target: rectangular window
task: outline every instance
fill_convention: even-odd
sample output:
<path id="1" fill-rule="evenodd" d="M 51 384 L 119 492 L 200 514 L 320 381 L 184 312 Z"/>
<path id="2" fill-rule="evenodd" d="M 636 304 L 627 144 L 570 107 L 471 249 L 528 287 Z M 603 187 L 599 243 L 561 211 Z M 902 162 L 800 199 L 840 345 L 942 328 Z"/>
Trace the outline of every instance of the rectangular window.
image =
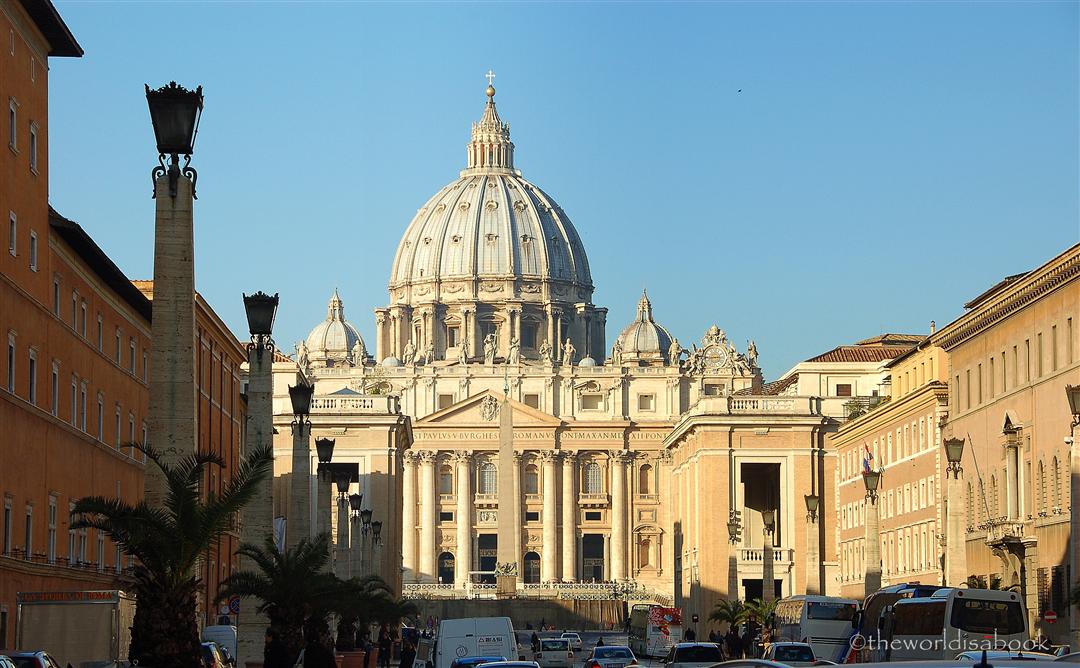
<path id="1" fill-rule="evenodd" d="M 836 384 L 836 396 L 841 397 L 848 397 L 852 396 L 852 384 Z"/>
<path id="2" fill-rule="evenodd" d="M 533 393 L 523 395 L 524 402 L 528 407 L 539 409 L 540 405 L 540 395 Z"/>
<path id="3" fill-rule="evenodd" d="M 122 558 L 121 549 L 119 545 L 114 544 L 114 571 L 119 574 L 122 569 Z"/>
<path id="4" fill-rule="evenodd" d="M 59 277 L 54 277 L 53 286 L 53 314 L 59 318 L 61 309 L 60 300 L 60 284 L 61 282 Z"/>
<path id="5" fill-rule="evenodd" d="M 12 499 L 6 496 L 4 500 L 3 519 L 4 519 L 2 553 L 6 556 L 10 555 L 12 547 L 13 522 Z"/>
<path id="6" fill-rule="evenodd" d="M 1067 329 L 1066 333 L 1067 339 L 1066 345 L 1067 351 L 1066 359 L 1068 364 L 1072 364 L 1074 361 L 1074 349 L 1073 326 L 1073 318 L 1069 317 L 1067 320 Z"/>
<path id="7" fill-rule="evenodd" d="M 57 498 L 53 495 L 49 495 L 48 506 L 47 560 L 51 564 L 56 562 L 56 542 L 57 520 Z"/>
<path id="8" fill-rule="evenodd" d="M 85 339 L 87 335 L 87 304 L 85 300 L 82 300 L 80 307 L 80 335 Z"/>
<path id="9" fill-rule="evenodd" d="M 24 544 L 24 559 L 31 560 L 33 553 L 33 506 L 28 504 L 25 509 Z"/>
<path id="10" fill-rule="evenodd" d="M 78 293 L 73 290 L 71 298 L 71 326 L 73 330 L 77 330 L 78 301 Z"/>
<path id="11" fill-rule="evenodd" d="M 540 518 L 539 517 L 540 514 L 539 511 L 525 511 L 525 522 L 538 522 Z"/>
<path id="12" fill-rule="evenodd" d="M 599 511 L 587 511 L 584 513 L 586 521 L 602 521 L 602 513 Z"/>
<path id="13" fill-rule="evenodd" d="M 1044 370 L 1044 353 L 1042 332 L 1037 334 L 1037 341 L 1036 352 L 1037 358 L 1036 377 L 1042 377 Z"/>
<path id="14" fill-rule="evenodd" d="M 522 338 L 521 345 L 525 348 L 534 349 L 537 347 L 538 327 L 536 323 L 524 323 L 522 327 Z"/>
<path id="15" fill-rule="evenodd" d="M 35 272 L 38 270 L 38 240 L 36 232 L 31 231 L 29 241 L 29 268 Z"/>
<path id="16" fill-rule="evenodd" d="M 15 390 L 16 364 L 16 351 L 15 338 L 14 334 L 9 334 L 8 339 L 7 364 L 7 381 L 6 385 L 8 391 L 14 394 Z"/>
<path id="17" fill-rule="evenodd" d="M 121 410 L 118 404 L 115 411 L 114 434 L 114 444 L 117 449 L 120 449 L 121 439 Z"/>
<path id="18" fill-rule="evenodd" d="M 459 327 L 447 327 L 447 349 L 453 349 L 459 345 Z"/>
<path id="19" fill-rule="evenodd" d="M 104 419 L 104 403 L 103 396 L 99 393 L 97 400 L 97 437 L 99 441 L 104 442 L 104 433 L 103 429 Z"/>
<path id="20" fill-rule="evenodd" d="M 96 539 L 97 543 L 97 571 L 104 571 L 105 567 L 105 536 L 103 532 L 99 531 L 98 530 Z"/>
<path id="21" fill-rule="evenodd" d="M 454 403 L 452 394 L 439 394 L 437 401 L 437 410 L 442 410 L 449 407 Z"/>
<path id="22" fill-rule="evenodd" d="M 581 406 L 582 410 L 599 410 L 602 408 L 603 396 L 600 394 L 583 394 L 581 397 Z"/>
<path id="23" fill-rule="evenodd" d="M 103 321 L 102 317 L 99 313 L 97 316 L 97 348 L 99 352 L 103 352 Z"/>
<path id="24" fill-rule="evenodd" d="M 136 443 L 136 434 L 135 419 L 134 415 L 129 413 L 129 443 Z"/>
<path id="25" fill-rule="evenodd" d="M 439 516 L 439 522 L 449 522 L 453 521 L 454 517 L 454 513 L 451 511 L 440 511 Z"/>
<path id="26" fill-rule="evenodd" d="M 1008 387 L 1007 382 L 1008 382 L 1006 362 L 1006 351 L 1002 351 L 1000 359 L 1001 377 L 1001 388 L 1002 392 L 1007 391 Z"/>
<path id="27" fill-rule="evenodd" d="M 1051 330 L 1051 370 L 1055 372 L 1058 368 L 1058 346 L 1057 325 L 1052 325 Z"/>
<path id="28" fill-rule="evenodd" d="M 37 361 L 37 353 L 32 348 L 29 352 L 28 367 L 28 400 L 31 404 L 36 405 L 36 393 L 37 385 L 36 381 Z"/>
<path id="29" fill-rule="evenodd" d="M 30 125 L 29 144 L 29 164 L 32 172 L 37 173 L 38 169 L 38 145 L 37 124 L 32 122 Z"/>
<path id="30" fill-rule="evenodd" d="M 992 399 L 995 395 L 996 388 L 995 387 L 995 377 L 996 373 L 995 364 L 995 359 L 991 356 L 989 359 L 989 395 Z"/>
<path id="31" fill-rule="evenodd" d="M 721 396 L 724 394 L 725 386 L 724 384 L 708 383 L 705 385 L 704 392 L 705 396 Z"/>
<path id="32" fill-rule="evenodd" d="M 1025 338 L 1025 382 L 1030 382 L 1031 378 L 1031 355 L 1030 340 Z"/>
<path id="33" fill-rule="evenodd" d="M 638 411 L 655 411 L 655 395 L 651 394 L 638 394 Z"/>
<path id="34" fill-rule="evenodd" d="M 971 388 L 970 369 L 965 371 L 965 409 L 970 409 L 971 405 Z"/>
<path id="35" fill-rule="evenodd" d="M 977 364 L 977 391 L 976 396 L 977 400 L 977 404 L 981 405 L 983 401 L 983 375 L 982 364 Z"/>
<path id="36" fill-rule="evenodd" d="M 87 385 L 85 381 L 80 384 L 79 425 L 79 427 L 82 431 L 86 432 L 87 412 Z"/>
<path id="37" fill-rule="evenodd" d="M 71 528 L 69 522 L 68 537 L 68 541 L 67 558 L 69 567 L 77 564 L 76 541 L 76 530 Z M 75 502 L 69 502 L 69 518 L 74 515 L 75 507 Z"/>
<path id="38" fill-rule="evenodd" d="M 15 212 L 9 212 L 9 223 L 8 246 L 9 253 L 13 256 L 17 256 L 17 218 Z"/>
<path id="39" fill-rule="evenodd" d="M 129 342 L 129 367 L 130 371 L 134 376 L 136 369 L 136 364 L 137 348 L 135 339 L 131 338 Z"/>
<path id="40" fill-rule="evenodd" d="M 118 327 L 115 334 L 115 356 L 114 354 L 115 363 L 119 366 L 121 363 L 122 347 L 122 336 L 121 331 Z"/>
<path id="41" fill-rule="evenodd" d="M 59 372 L 58 363 L 53 362 L 50 378 L 50 411 L 53 416 L 58 416 L 59 406 Z"/>
<path id="42" fill-rule="evenodd" d="M 144 382 L 148 380 L 148 353 L 144 351 L 142 354 L 142 379 Z M 230 393 L 230 413 L 232 413 L 231 406 L 232 396 Z"/>
<path id="43" fill-rule="evenodd" d="M 17 126 L 18 122 L 17 117 L 17 101 L 13 98 L 9 98 L 9 144 L 10 148 L 17 151 Z"/>

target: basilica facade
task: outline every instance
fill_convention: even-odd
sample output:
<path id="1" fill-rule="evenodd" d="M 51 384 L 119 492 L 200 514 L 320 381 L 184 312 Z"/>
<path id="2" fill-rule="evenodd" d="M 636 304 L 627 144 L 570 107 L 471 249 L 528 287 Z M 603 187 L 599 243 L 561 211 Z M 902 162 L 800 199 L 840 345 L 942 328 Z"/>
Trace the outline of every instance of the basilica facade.
<path id="1" fill-rule="evenodd" d="M 703 580 L 698 563 L 717 564 L 716 585 L 705 597 L 723 595 L 731 582 L 742 596 L 762 591 L 764 541 L 790 556 L 770 564 L 780 593 L 803 592 L 808 572 L 793 555 L 796 542 L 821 544 L 813 575 L 819 582 L 829 561 L 823 522 L 808 530 L 792 480 L 826 479 L 823 440 L 829 420 L 813 400 L 794 396 L 766 397 L 755 343 L 740 351 L 717 323 L 685 346 L 659 322 L 648 294 L 626 296 L 637 301 L 636 316 L 608 338 L 607 309 L 592 303 L 594 285 L 586 250 L 570 218 L 557 202 L 515 168 L 515 148 L 488 86 L 483 116 L 472 128 L 465 170 L 423 204 L 405 230 L 388 277 L 389 305 L 374 310 L 376 339 L 371 348 L 345 314 L 345 304 L 335 289 L 325 317 L 297 347 L 295 358 L 275 365 L 277 476 L 288 478 L 290 457 L 288 386 L 303 380 L 316 383 L 311 415 L 314 436 L 336 438 L 335 460 L 358 461 L 360 477 L 352 486 L 400 529 L 400 563 L 404 590 L 464 598 L 494 587 L 501 524 L 512 523 L 519 587 L 538 587 L 582 583 L 626 583 L 660 601 L 689 596 Z M 498 412 L 504 400 L 513 408 L 513 460 L 500 459 Z M 780 511 L 785 531 L 764 533 L 761 521 L 745 516 L 765 510 Z M 409 417 L 408 433 L 386 429 L 389 413 Z M 730 538 L 724 525 L 731 519 L 755 529 Z M 709 527 L 690 519 L 680 514 L 707 510 Z M 724 430 L 738 435 L 738 445 L 712 438 Z M 720 550 L 714 558 L 698 557 L 706 546 Z M 736 461 L 735 447 L 745 448 L 746 465 Z"/>

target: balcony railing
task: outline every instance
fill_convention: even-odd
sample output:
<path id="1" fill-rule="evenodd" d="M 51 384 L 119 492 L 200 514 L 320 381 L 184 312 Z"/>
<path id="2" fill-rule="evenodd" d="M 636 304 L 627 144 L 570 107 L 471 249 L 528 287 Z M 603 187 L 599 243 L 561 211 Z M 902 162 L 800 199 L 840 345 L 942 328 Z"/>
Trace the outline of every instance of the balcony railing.
<path id="1" fill-rule="evenodd" d="M 498 507 L 498 494 L 486 494 L 476 493 L 474 496 L 474 504 L 478 507 Z"/>
<path id="2" fill-rule="evenodd" d="M 644 601 L 667 605 L 672 605 L 672 597 L 668 594 L 631 583 L 600 582 L 596 583 L 559 582 L 526 583 L 517 582 L 517 595 L 524 598 L 576 600 L 615 600 Z M 444 599 L 495 598 L 498 585 L 483 583 L 467 583 L 462 587 L 457 584 L 415 583 L 402 584 L 402 598 L 421 599 Z"/>
<path id="3" fill-rule="evenodd" d="M 580 493 L 578 499 L 579 505 L 583 507 L 595 507 L 607 505 L 609 502 L 609 496 L 604 493 Z"/>
<path id="4" fill-rule="evenodd" d="M 738 548 L 738 559 L 740 563 L 762 563 L 764 559 L 764 549 L 760 548 Z M 773 548 L 773 559 L 775 564 L 789 564 L 793 563 L 794 557 L 794 550 L 786 548 Z"/>
<path id="5" fill-rule="evenodd" d="M 1017 542 L 1023 540 L 1026 534 L 1026 522 L 1019 520 L 1002 519 L 991 520 L 988 524 L 986 542 L 989 544 L 1008 542 Z"/>
<path id="6" fill-rule="evenodd" d="M 366 395 L 364 396 L 346 396 L 338 397 L 330 396 L 316 397 L 312 398 L 310 410 L 312 414 L 346 412 L 356 414 L 382 415 L 395 414 L 399 412 L 399 398 L 392 395 Z"/>

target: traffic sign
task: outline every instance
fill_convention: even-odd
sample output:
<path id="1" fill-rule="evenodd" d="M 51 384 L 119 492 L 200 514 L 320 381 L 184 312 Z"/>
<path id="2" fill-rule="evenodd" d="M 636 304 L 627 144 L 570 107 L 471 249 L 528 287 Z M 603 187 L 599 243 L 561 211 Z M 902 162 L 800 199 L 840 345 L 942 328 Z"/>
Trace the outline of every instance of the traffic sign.
<path id="1" fill-rule="evenodd" d="M 1057 619 L 1057 613 L 1054 611 L 1046 611 L 1043 616 L 1045 621 L 1048 623 L 1055 623 Z"/>
<path id="2" fill-rule="evenodd" d="M 229 600 L 228 604 L 231 614 L 239 614 L 240 610 L 240 597 L 237 595 L 233 595 Z"/>

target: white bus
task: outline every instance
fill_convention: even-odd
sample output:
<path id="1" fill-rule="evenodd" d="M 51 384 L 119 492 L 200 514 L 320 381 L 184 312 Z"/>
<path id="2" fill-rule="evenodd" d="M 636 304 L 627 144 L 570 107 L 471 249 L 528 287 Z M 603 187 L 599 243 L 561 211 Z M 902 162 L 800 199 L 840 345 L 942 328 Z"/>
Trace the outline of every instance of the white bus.
<path id="1" fill-rule="evenodd" d="M 887 608 L 883 614 L 882 638 L 885 643 L 885 661 L 921 660 L 952 660 L 958 653 L 966 651 L 1003 649 L 1016 651 L 1030 649 L 1024 606 L 1018 593 L 1006 591 L 959 588 L 944 588 L 925 598 L 904 599 Z"/>
<path id="2" fill-rule="evenodd" d="M 858 601 L 851 599 L 812 595 L 798 595 L 783 599 L 778 602 L 771 624 L 774 631 L 773 640 L 810 643 L 817 658 L 836 662 L 846 652 L 853 629 L 852 623 L 859 606 Z"/>
<path id="3" fill-rule="evenodd" d="M 672 646 L 682 641 L 683 634 L 681 609 L 647 604 L 637 604 L 632 607 L 629 621 L 628 646 L 637 657 L 664 657 Z"/>

